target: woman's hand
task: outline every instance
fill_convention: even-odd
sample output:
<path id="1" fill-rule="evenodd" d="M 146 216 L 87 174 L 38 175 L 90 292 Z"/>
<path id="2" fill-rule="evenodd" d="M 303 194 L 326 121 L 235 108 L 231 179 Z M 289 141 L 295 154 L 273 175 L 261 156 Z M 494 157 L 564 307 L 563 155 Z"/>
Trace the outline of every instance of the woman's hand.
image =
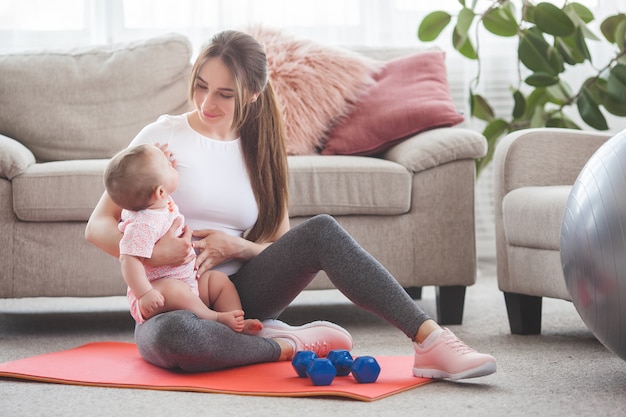
<path id="1" fill-rule="evenodd" d="M 152 266 L 162 266 L 167 265 L 176 266 L 192 262 L 195 256 L 190 250 L 192 246 L 191 243 L 192 231 L 185 225 L 181 236 L 176 235 L 176 231 L 181 225 L 183 219 L 179 217 L 173 223 L 168 231 L 155 245 L 153 249 L 153 253 L 151 258 L 144 262 Z"/>
<path id="2" fill-rule="evenodd" d="M 251 243 L 242 238 L 228 235 L 224 232 L 212 230 L 197 230 L 193 232 L 193 236 L 201 239 L 193 242 L 193 248 L 197 251 L 196 265 L 198 276 L 218 265 L 230 259 L 240 259 L 244 258 L 245 247 L 246 243 Z"/>
<path id="3" fill-rule="evenodd" d="M 172 152 L 168 150 L 168 144 L 161 144 L 157 142 L 157 143 L 153 144 L 160 149 L 163 152 L 170 162 L 173 168 L 176 168 L 177 164 L 177 161 L 173 158 L 173 154 Z"/>

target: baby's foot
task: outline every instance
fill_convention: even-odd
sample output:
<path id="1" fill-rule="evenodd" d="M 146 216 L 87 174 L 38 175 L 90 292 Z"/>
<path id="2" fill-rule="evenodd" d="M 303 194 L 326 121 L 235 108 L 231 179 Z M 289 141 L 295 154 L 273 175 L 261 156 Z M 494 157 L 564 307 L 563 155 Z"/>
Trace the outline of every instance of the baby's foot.
<path id="1" fill-rule="evenodd" d="M 263 325 L 260 320 L 256 319 L 245 319 L 244 322 L 244 326 L 242 331 L 241 332 L 245 334 L 251 335 L 255 335 L 260 332 L 263 328 Z"/>

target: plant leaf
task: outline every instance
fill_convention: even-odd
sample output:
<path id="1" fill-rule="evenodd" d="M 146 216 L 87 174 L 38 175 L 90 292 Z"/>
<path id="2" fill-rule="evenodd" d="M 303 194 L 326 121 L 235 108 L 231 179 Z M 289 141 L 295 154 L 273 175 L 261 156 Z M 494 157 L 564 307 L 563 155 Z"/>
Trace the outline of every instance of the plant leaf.
<path id="1" fill-rule="evenodd" d="M 486 138 L 488 142 L 493 143 L 501 136 L 508 131 L 509 126 L 508 122 L 500 118 L 497 118 L 490 122 L 484 129 L 483 134 Z"/>
<path id="2" fill-rule="evenodd" d="M 499 8 L 493 8 L 489 10 L 487 14 L 483 17 L 482 22 L 485 28 L 490 32 L 498 36 L 507 37 L 515 36 L 518 31 L 518 24 L 514 16 L 508 8 L 501 7 Z"/>
<path id="3" fill-rule="evenodd" d="M 590 81 L 591 79 L 586 80 L 585 83 L 594 98 L 598 102 L 611 114 L 622 117 L 626 117 L 626 103 L 614 100 L 609 93 L 607 80 L 603 78 L 597 78 L 592 84 Z"/>
<path id="4" fill-rule="evenodd" d="M 576 44 L 575 36 L 570 36 L 568 37 L 559 37 L 555 38 L 555 42 L 556 48 L 562 56 L 564 61 L 570 65 L 574 65 L 582 63 L 585 61 L 585 57 L 578 48 Z"/>
<path id="5" fill-rule="evenodd" d="M 590 9 L 583 5 L 579 3 L 573 2 L 575 3 L 571 3 L 564 5 L 564 11 L 571 17 L 573 16 L 569 13 L 572 12 L 582 20 L 585 24 L 590 22 L 594 20 L 594 16 Z"/>
<path id="6" fill-rule="evenodd" d="M 537 128 L 544 127 L 545 125 L 545 109 L 543 105 L 542 106 L 538 106 L 532 109 L 530 120 L 530 127 L 533 128 Z"/>
<path id="7" fill-rule="evenodd" d="M 537 106 L 542 106 L 548 101 L 546 92 L 546 88 L 537 88 L 530 93 L 527 97 L 527 109 Z"/>
<path id="8" fill-rule="evenodd" d="M 618 14 L 608 17 L 601 23 L 600 27 L 601 31 L 606 39 L 611 43 L 616 43 L 616 29 L 619 23 L 626 21 L 626 14 Z"/>
<path id="9" fill-rule="evenodd" d="M 569 36 L 573 34 L 576 26 L 563 10 L 550 3 L 544 2 L 536 5 L 534 12 L 534 19 L 538 28 L 545 33 L 555 36 Z"/>
<path id="10" fill-rule="evenodd" d="M 495 115 L 493 110 L 486 99 L 482 96 L 477 94 L 471 94 L 470 98 L 471 102 L 471 115 L 481 120 L 489 122 L 494 119 Z"/>
<path id="11" fill-rule="evenodd" d="M 593 99 L 590 93 L 585 89 L 583 89 L 576 102 L 579 113 L 584 122 L 596 130 L 608 130 L 607 122 L 598 105 Z"/>
<path id="12" fill-rule="evenodd" d="M 594 17 L 591 11 L 584 6 L 578 3 L 569 3 L 564 6 L 563 10 L 567 14 L 574 24 L 576 28 L 582 31 L 585 38 L 592 40 L 599 41 L 600 39 L 586 24 L 593 21 Z"/>
<path id="13" fill-rule="evenodd" d="M 488 149 L 487 154 L 483 158 L 476 160 L 476 169 L 477 175 L 490 163 L 493 158 L 497 141 L 500 137 L 509 131 L 509 125 L 504 119 L 495 119 L 486 126 L 483 133 L 487 141 Z"/>
<path id="14" fill-rule="evenodd" d="M 625 47 L 626 35 L 626 20 L 622 20 L 624 21 L 619 22 L 615 30 L 615 42 L 618 47 L 620 51 L 623 51 Z"/>
<path id="15" fill-rule="evenodd" d="M 468 33 L 474 18 L 475 14 L 470 8 L 464 7 L 459 13 L 457 19 L 457 23 L 455 27 L 455 30 L 462 39 L 468 37 Z"/>
<path id="16" fill-rule="evenodd" d="M 560 80 L 557 84 L 550 86 L 546 88 L 546 92 L 549 102 L 556 104 L 560 106 L 565 105 L 571 98 L 572 93 L 570 88 L 568 84 L 564 80 Z"/>
<path id="17" fill-rule="evenodd" d="M 534 15 L 535 5 L 531 4 L 533 3 L 528 2 L 523 5 L 523 7 L 522 20 L 532 24 L 535 24 Z"/>
<path id="18" fill-rule="evenodd" d="M 602 100 L 602 104 L 605 109 L 610 113 L 614 115 L 622 117 L 626 117 L 626 103 L 614 101 L 609 95 L 605 95 Z"/>
<path id="19" fill-rule="evenodd" d="M 459 35 L 458 35 L 456 29 L 452 35 L 452 42 L 456 50 L 464 56 L 469 59 L 476 60 L 478 57 L 475 49 L 469 37 L 466 37 L 464 42 L 460 43 Z"/>
<path id="20" fill-rule="evenodd" d="M 543 72 L 535 72 L 529 76 L 525 79 L 525 83 L 534 87 L 546 87 L 554 85 L 559 82 L 559 77 L 554 75 Z"/>
<path id="21" fill-rule="evenodd" d="M 578 63 L 584 62 L 584 57 L 579 53 L 575 47 L 571 47 L 574 42 L 573 37 L 556 37 L 555 40 L 555 46 L 561 55 L 565 63 L 570 65 L 574 65 Z"/>
<path id="22" fill-rule="evenodd" d="M 582 130 L 579 126 L 570 119 L 561 114 L 560 116 L 555 116 L 551 118 L 546 121 L 546 127 L 564 128 L 571 129 Z"/>
<path id="23" fill-rule="evenodd" d="M 518 55 L 523 64 L 528 68 L 534 71 L 552 72 L 551 66 L 549 64 L 545 59 L 545 52 L 549 46 L 543 37 L 537 36 L 530 31 L 524 31 L 521 36 L 518 48 Z"/>
<path id="24" fill-rule="evenodd" d="M 524 31 L 520 37 L 520 42 L 518 48 L 518 55 L 520 60 L 526 67 L 535 72 L 544 72 L 555 76 L 564 71 L 563 60 L 557 50 L 549 45 L 540 33 L 531 29 Z"/>
<path id="25" fill-rule="evenodd" d="M 522 117 L 525 111 L 526 104 L 526 100 L 523 94 L 518 90 L 513 91 L 514 106 L 512 114 L 514 119 L 518 119 L 518 118 Z"/>
<path id="26" fill-rule="evenodd" d="M 585 37 L 581 29 L 577 28 L 575 32 L 574 38 L 576 46 L 578 50 L 585 58 L 587 60 L 590 62 L 592 61 L 592 58 L 586 43 Z"/>
<path id="27" fill-rule="evenodd" d="M 607 88 L 609 96 L 615 101 L 619 103 L 626 103 L 626 65 L 618 64 L 611 69 L 609 75 L 607 83 Z"/>
<path id="28" fill-rule="evenodd" d="M 444 11 L 436 11 L 426 16 L 422 21 L 418 29 L 418 39 L 424 42 L 429 42 L 435 40 L 449 23 L 451 19 L 451 15 Z"/>

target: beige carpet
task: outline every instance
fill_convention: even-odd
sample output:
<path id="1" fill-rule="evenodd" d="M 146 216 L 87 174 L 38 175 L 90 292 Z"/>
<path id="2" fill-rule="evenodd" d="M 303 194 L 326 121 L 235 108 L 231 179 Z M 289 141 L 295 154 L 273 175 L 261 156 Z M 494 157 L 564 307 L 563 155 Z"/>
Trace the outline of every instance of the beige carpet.
<path id="1" fill-rule="evenodd" d="M 275 416 L 304 415 L 308 416 L 440 416 L 624 416 L 626 404 L 626 363 L 601 345 L 585 327 L 570 302 L 544 299 L 543 332 L 541 336 L 510 336 L 502 294 L 498 291 L 492 264 L 482 262 L 478 284 L 468 289 L 463 325 L 451 327 L 464 341 L 481 351 L 492 353 L 498 360 L 499 371 L 493 376 L 459 382 L 438 382 L 371 403 L 331 398 L 271 398 L 230 395 L 71 386 L 0 379 L 0 409 L 3 416 L 197 416 Z M 74 347 L 88 342 L 113 340 L 132 342 L 133 323 L 127 312 L 125 298 L 90 299 L 92 300 L 55 299 L 0 300 L 0 362 Z M 324 318 L 342 324 L 352 333 L 355 340 L 355 354 L 388 355 L 411 355 L 411 345 L 401 333 L 376 317 L 353 306 L 335 291 L 305 292 L 282 318 L 294 324 Z M 421 305 L 434 315 L 434 288 L 425 288 Z"/>

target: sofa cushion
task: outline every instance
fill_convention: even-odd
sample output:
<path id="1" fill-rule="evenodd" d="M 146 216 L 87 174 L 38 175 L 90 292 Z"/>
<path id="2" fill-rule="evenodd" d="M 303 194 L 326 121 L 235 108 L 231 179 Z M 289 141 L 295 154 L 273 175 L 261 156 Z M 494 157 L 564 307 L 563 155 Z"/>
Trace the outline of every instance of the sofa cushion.
<path id="1" fill-rule="evenodd" d="M 321 153 L 325 155 L 338 154 L 363 155 L 377 155 L 392 147 L 396 143 L 416 133 L 437 127 L 452 126 L 462 122 L 464 118 L 458 111 L 453 103 L 447 80 L 444 51 L 432 50 L 398 58 L 388 61 L 384 69 L 376 77 L 376 83 L 367 90 L 355 105 L 355 109 L 345 118 L 341 120 L 330 130 Z"/>
<path id="2" fill-rule="evenodd" d="M 289 156 L 290 178 L 290 216 L 307 216 L 323 213 L 334 215 L 369 214 L 399 214 L 409 212 L 410 206 L 412 175 L 400 164 L 380 159 L 344 156 L 323 157 L 317 156 Z M 102 176 L 108 160 L 76 160 L 42 163 L 30 165 L 23 174 L 15 177 L 12 182 L 15 214 L 22 221 L 40 222 L 53 221 L 87 221 L 104 189 Z"/>
<path id="3" fill-rule="evenodd" d="M 51 161 L 75 159 L 108 158 L 127 145 L 142 127 L 166 113 L 181 113 L 188 108 L 187 92 L 192 48 L 188 40 L 181 35 L 172 34 L 134 43 L 93 47 L 54 52 L 50 51 L 6 54 L 0 56 L 0 133 L 17 140 L 30 149 L 39 161 Z"/>
<path id="4" fill-rule="evenodd" d="M 104 190 L 103 179 L 103 173 L 108 160 L 71 160 L 65 161 L 43 163 L 30 165 L 23 174 L 16 177 L 12 180 L 13 188 L 14 211 L 19 220 L 40 222 L 49 221 L 87 221 Z"/>
<path id="5" fill-rule="evenodd" d="M 289 156 L 290 180 L 290 202 L 289 211 L 291 216 L 306 216 L 324 213 L 335 215 L 369 214 L 376 215 L 394 215 L 408 212 L 410 208 L 412 180 L 412 174 L 400 164 L 382 159 L 350 156 L 329 156 L 312 155 L 308 156 Z"/>
<path id="6" fill-rule="evenodd" d="M 282 31 L 261 26 L 255 26 L 248 29 L 248 33 L 256 38 L 264 47 L 268 62 L 269 76 L 281 107 L 285 123 L 287 152 L 292 155 L 318 154 L 324 137 L 334 121 L 346 115 L 360 95 L 374 82 L 373 76 L 383 67 L 383 63 L 366 57 L 348 49 L 324 45 L 310 40 L 297 38 Z"/>
<path id="7" fill-rule="evenodd" d="M 562 219 L 568 198 L 572 187 L 568 185 L 562 186 L 533 186 L 518 188 L 508 193 L 503 200 L 503 222 L 507 245 L 552 250 L 560 250 L 560 235 Z"/>

